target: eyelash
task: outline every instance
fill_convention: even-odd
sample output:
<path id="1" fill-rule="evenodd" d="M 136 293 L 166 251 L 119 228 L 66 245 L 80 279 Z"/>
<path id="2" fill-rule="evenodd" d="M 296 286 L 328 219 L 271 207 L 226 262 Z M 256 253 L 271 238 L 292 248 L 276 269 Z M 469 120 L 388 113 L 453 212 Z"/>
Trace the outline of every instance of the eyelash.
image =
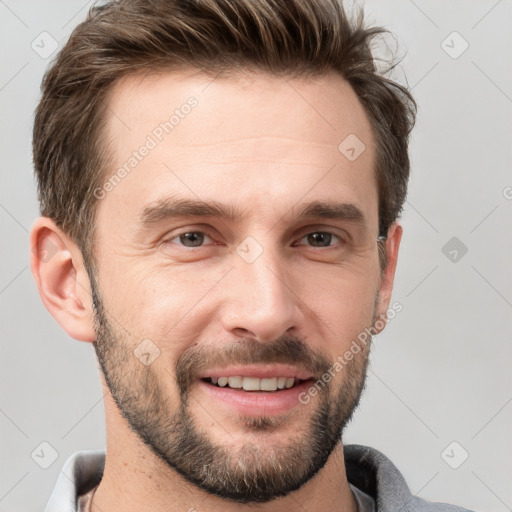
<path id="1" fill-rule="evenodd" d="M 202 231 L 198 230 L 187 230 L 189 231 L 184 231 L 175 235 L 171 238 L 164 239 L 162 243 L 165 245 L 169 245 L 172 244 L 177 245 L 189 250 L 197 249 L 206 247 L 202 245 L 194 247 L 188 247 L 184 245 L 173 242 L 173 240 L 178 239 L 182 236 L 188 234 L 201 234 L 207 236 L 213 240 L 213 238 L 210 231 L 204 230 Z M 330 235 L 338 239 L 340 244 L 343 246 L 347 245 L 349 243 L 348 239 L 330 231 L 320 230 L 315 230 L 304 233 L 299 239 L 299 241 L 313 234 L 325 234 Z M 309 246 L 310 248 L 317 249 L 331 249 L 336 247 L 336 245 L 327 245 L 329 246 L 321 247 Z"/>

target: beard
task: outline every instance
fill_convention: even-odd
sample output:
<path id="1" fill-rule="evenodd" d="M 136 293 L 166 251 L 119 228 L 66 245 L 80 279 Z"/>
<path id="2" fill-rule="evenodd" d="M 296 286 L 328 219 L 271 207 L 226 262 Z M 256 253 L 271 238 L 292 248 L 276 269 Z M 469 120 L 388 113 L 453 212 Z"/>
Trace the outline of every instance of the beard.
<path id="1" fill-rule="evenodd" d="M 176 391 L 171 397 L 163 382 L 170 380 L 164 371 L 157 372 L 154 365 L 144 366 L 134 355 L 132 345 L 128 343 L 129 335 L 110 322 L 95 285 L 91 278 L 95 323 L 95 337 L 94 346 L 99 364 L 110 392 L 119 410 L 131 429 L 156 456 L 188 481 L 209 494 L 242 504 L 267 502 L 286 495 L 300 488 L 322 469 L 341 439 L 342 433 L 358 404 L 365 385 L 370 343 L 365 343 L 358 355 L 344 365 L 342 379 L 333 379 L 317 387 L 317 400 L 302 406 L 310 410 L 304 421 L 293 429 L 293 435 L 285 442 L 274 443 L 271 435 L 290 420 L 287 416 L 240 416 L 235 419 L 246 438 L 240 445 L 237 435 L 237 448 L 213 441 L 207 430 L 198 425 L 189 406 L 198 404 L 191 392 L 196 384 L 199 370 L 227 364 L 276 363 L 294 364 L 317 376 L 325 375 L 334 364 L 325 354 L 313 350 L 297 337 L 284 336 L 271 343 L 262 343 L 252 339 L 246 339 L 212 348 L 191 344 L 177 359 L 174 369 Z"/>

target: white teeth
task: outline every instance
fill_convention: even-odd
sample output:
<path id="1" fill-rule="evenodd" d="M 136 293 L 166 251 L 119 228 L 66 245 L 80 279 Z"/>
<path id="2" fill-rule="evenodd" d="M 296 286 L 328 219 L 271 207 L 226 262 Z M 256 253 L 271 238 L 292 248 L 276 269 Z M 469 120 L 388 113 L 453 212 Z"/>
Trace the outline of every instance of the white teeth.
<path id="1" fill-rule="evenodd" d="M 277 390 L 277 378 L 264 378 L 260 380 L 260 389 L 264 391 L 273 391 Z"/>
<path id="2" fill-rule="evenodd" d="M 211 377 L 211 383 L 220 387 L 228 387 L 236 389 L 243 389 L 247 391 L 274 391 L 292 388 L 295 383 L 296 379 L 292 377 L 284 377 L 262 378 L 235 376 L 226 377 Z"/>
<path id="3" fill-rule="evenodd" d="M 261 390 L 260 389 L 260 378 L 244 377 L 243 380 L 243 389 L 247 391 Z"/>
<path id="4" fill-rule="evenodd" d="M 238 376 L 233 376 L 235 377 L 229 377 L 228 380 L 229 387 L 234 388 L 238 388 L 236 389 L 242 388 L 242 377 Z"/>

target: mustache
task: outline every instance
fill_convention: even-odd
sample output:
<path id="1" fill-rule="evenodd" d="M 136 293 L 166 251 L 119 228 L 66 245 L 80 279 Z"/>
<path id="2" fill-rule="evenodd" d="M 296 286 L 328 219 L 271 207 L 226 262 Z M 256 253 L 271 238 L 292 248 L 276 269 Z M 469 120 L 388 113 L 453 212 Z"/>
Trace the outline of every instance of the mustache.
<path id="1" fill-rule="evenodd" d="M 319 350 L 314 350 L 306 345 L 303 341 L 298 338 L 290 336 L 283 336 L 273 342 L 260 342 L 252 338 L 243 339 L 233 343 L 223 344 L 214 347 L 193 345 L 187 348 L 179 357 L 175 366 L 175 373 L 178 387 L 182 395 L 186 395 L 192 384 L 196 380 L 199 372 L 215 367 L 222 367 L 230 365 L 267 364 L 291 364 L 312 374 L 316 379 L 328 371 L 332 364 L 328 356 Z"/>

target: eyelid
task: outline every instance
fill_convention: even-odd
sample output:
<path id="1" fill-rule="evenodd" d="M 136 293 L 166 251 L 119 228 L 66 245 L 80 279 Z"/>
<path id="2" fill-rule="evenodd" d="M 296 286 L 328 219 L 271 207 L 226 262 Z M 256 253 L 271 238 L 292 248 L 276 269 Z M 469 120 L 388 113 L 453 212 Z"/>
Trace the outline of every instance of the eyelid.
<path id="1" fill-rule="evenodd" d="M 338 227 L 323 225 L 309 225 L 305 226 L 298 231 L 300 239 L 301 237 L 302 239 L 305 235 L 313 233 L 328 233 L 333 235 L 345 241 L 345 242 L 349 242 L 352 238 L 351 236 L 345 229 Z"/>

